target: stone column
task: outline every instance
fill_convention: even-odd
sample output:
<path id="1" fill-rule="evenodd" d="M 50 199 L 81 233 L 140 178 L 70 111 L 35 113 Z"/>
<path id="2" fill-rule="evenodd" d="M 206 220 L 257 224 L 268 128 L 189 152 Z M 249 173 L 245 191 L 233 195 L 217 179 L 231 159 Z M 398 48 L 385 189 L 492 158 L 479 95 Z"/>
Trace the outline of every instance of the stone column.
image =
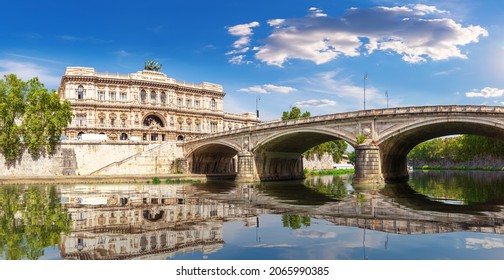
<path id="1" fill-rule="evenodd" d="M 356 147 L 355 148 L 356 155 L 355 172 L 352 183 L 358 185 L 379 185 L 384 184 L 383 176 L 381 170 L 380 154 L 379 147 L 375 145 L 371 144 L 363 144 Z"/>
<path id="2" fill-rule="evenodd" d="M 255 166 L 255 162 L 254 155 L 250 152 L 242 152 L 238 154 L 238 170 L 236 178 L 236 181 L 243 182 L 248 182 L 259 181 L 259 180 Z"/>

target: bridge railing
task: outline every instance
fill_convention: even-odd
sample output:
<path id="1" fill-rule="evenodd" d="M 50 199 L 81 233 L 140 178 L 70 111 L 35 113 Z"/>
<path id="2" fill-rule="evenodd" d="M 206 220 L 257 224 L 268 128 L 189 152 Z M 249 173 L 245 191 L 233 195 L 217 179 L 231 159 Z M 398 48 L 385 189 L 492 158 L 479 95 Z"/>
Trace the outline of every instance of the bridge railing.
<path id="1" fill-rule="evenodd" d="M 208 135 L 193 139 L 187 140 L 186 142 L 196 141 L 236 134 L 261 130 L 265 130 L 282 127 L 325 122 L 338 120 L 342 121 L 356 119 L 363 119 L 382 117 L 389 117 L 408 116 L 422 114 L 462 114 L 481 113 L 504 114 L 504 106 L 462 105 L 437 105 L 435 106 L 417 106 L 390 108 L 363 110 L 350 112 L 330 114 L 304 118 L 294 119 L 283 121 L 272 121 L 255 125 Z"/>

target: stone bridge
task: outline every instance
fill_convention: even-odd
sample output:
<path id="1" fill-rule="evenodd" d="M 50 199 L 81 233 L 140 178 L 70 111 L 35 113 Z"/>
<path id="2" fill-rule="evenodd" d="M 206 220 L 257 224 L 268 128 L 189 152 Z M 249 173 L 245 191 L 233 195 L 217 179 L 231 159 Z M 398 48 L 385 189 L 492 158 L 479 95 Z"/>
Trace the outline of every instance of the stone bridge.
<path id="1" fill-rule="evenodd" d="M 183 145 L 184 153 L 189 171 L 199 174 L 236 174 L 236 179 L 242 181 L 304 179 L 302 153 L 314 146 L 328 141 L 342 139 L 355 148 L 356 158 L 354 184 L 381 184 L 385 182 L 397 182 L 409 180 L 406 156 L 411 149 L 422 142 L 439 137 L 460 134 L 471 134 L 485 136 L 504 140 L 504 107 L 490 106 L 424 106 L 422 107 L 408 107 L 367 110 L 318 116 L 307 118 L 264 123 L 256 126 L 227 131 L 195 139 L 186 140 Z"/>

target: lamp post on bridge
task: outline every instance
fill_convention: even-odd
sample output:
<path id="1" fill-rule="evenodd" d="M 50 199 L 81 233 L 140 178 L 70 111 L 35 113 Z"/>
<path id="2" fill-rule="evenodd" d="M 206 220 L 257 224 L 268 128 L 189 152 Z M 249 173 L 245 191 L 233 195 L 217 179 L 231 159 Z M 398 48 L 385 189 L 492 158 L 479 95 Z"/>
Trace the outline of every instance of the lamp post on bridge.
<path id="1" fill-rule="evenodd" d="M 260 96 L 257 96 L 256 99 L 256 116 L 258 120 L 259 118 L 259 112 L 258 105 L 258 101 L 261 100 Z"/>
<path id="2" fill-rule="evenodd" d="M 387 109 L 389 106 L 388 100 L 389 94 L 388 96 L 388 92 L 386 89 L 385 93 L 387 104 L 386 102 L 387 105 Z"/>
<path id="3" fill-rule="evenodd" d="M 365 72 L 363 81 L 364 83 L 364 110 L 366 110 L 366 81 L 368 78 L 368 76 L 367 72 Z"/>

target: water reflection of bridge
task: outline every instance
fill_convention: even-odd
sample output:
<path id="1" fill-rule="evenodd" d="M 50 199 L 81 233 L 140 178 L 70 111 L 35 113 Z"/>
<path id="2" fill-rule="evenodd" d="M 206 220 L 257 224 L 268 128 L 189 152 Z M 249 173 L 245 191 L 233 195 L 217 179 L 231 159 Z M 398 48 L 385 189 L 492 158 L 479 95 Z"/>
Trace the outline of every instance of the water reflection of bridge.
<path id="1" fill-rule="evenodd" d="M 452 205 L 433 200 L 420 194 L 399 195 L 390 193 L 391 188 L 397 192 L 400 188 L 408 190 L 407 184 L 397 185 L 377 190 L 362 190 L 336 203 L 325 204 L 316 210 L 317 214 L 311 215 L 311 217 L 322 219 L 340 226 L 346 226 L 397 234 L 432 234 L 456 232 L 474 232 L 504 234 L 504 213 L 499 206 L 477 205 Z"/>
<path id="2" fill-rule="evenodd" d="M 198 251 L 205 255 L 220 250 L 224 245 L 223 234 L 225 221 L 243 221 L 246 226 L 258 226 L 257 217 L 262 214 L 275 213 L 290 213 L 328 221 L 335 225 L 353 227 L 396 234 L 434 234 L 466 231 L 499 234 L 504 234 L 504 213 L 499 206 L 469 205 L 449 205 L 418 194 L 412 194 L 407 185 L 392 188 L 353 190 L 346 197 L 336 198 L 328 196 L 321 200 L 322 194 L 312 187 L 308 188 L 300 181 L 298 187 L 294 182 L 289 186 L 290 190 L 280 193 L 278 183 L 270 188 L 266 183 L 223 186 L 219 183 L 220 190 L 207 186 L 176 185 L 168 186 L 80 186 L 60 188 L 61 197 L 71 217 L 71 233 L 62 237 L 61 254 L 64 259 L 157 259 L 172 258 L 176 255 Z M 296 190 L 303 188 L 302 199 Z M 310 204 L 317 199 L 321 204 Z"/>
<path id="3" fill-rule="evenodd" d="M 268 212 L 248 207 L 239 207 L 233 204 L 195 196 L 185 185 L 169 186 L 85 186 L 67 187 L 61 189 L 61 199 L 65 204 L 71 219 L 71 233 L 62 237 L 60 246 L 61 254 L 64 259 L 144 259 L 151 258 L 160 259 L 171 258 L 176 254 L 198 251 L 206 255 L 223 247 L 223 221 L 236 220 L 243 221 L 246 226 L 255 226 L 257 215 Z"/>

